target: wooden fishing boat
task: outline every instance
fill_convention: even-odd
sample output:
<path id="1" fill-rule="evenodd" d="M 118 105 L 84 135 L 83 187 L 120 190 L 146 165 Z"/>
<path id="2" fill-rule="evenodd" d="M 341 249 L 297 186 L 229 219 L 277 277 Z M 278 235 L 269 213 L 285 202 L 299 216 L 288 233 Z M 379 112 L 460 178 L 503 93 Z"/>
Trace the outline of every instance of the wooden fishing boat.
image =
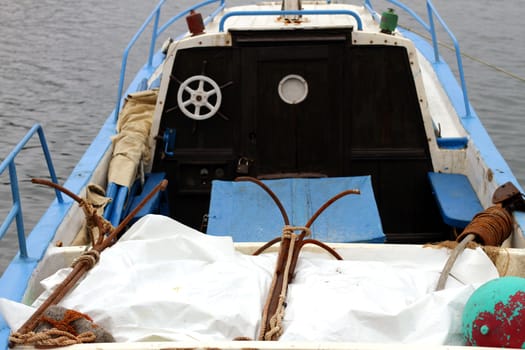
<path id="1" fill-rule="evenodd" d="M 490 139 L 469 101 L 457 41 L 430 1 L 426 21 L 397 0 L 389 1 L 395 9 L 376 11 L 369 0 L 361 4 L 291 0 L 227 7 L 224 0 L 206 0 L 158 24 L 165 5 L 161 0 L 124 52 L 116 106 L 65 183 L 58 184 L 41 125 L 35 125 L 0 165 L 0 174 L 9 171 L 13 206 L 0 228 L 2 238 L 16 220 L 20 251 L 0 278 L 0 346 L 73 346 L 79 348 L 124 349 L 218 348 L 223 349 L 351 349 L 483 346 L 517 346 L 525 341 L 520 331 L 525 272 L 524 205 L 521 187 Z M 51 178 L 32 181 L 56 191 L 56 198 L 26 239 L 24 231 L 15 161 L 28 141 L 38 134 Z M 127 58 L 131 48 L 149 25 L 153 33 L 147 62 L 124 91 Z M 457 78 L 441 56 L 435 26 L 442 27 L 456 49 Z M 417 20 L 430 39 L 401 27 L 403 16 Z M 172 33 L 173 24 L 186 21 L 188 32 Z M 472 298 L 488 288 L 481 304 Z"/>

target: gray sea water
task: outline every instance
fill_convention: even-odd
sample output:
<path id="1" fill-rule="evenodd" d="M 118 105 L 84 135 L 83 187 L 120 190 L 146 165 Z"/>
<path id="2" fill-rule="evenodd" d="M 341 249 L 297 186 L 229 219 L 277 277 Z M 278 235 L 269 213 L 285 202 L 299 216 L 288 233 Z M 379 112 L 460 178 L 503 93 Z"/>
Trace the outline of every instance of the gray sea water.
<path id="1" fill-rule="evenodd" d="M 155 5 L 157 1 L 129 0 L 97 1 L 91 0 L 68 2 L 56 0 L 0 0 L 0 159 L 1 161 L 35 122 L 43 125 L 60 182 L 64 181 L 114 107 L 122 53 L 132 36 Z M 515 173 L 520 183 L 525 186 L 525 82 L 509 76 L 506 72 L 525 78 L 525 40 L 522 34 L 522 25 L 525 9 L 523 0 L 465 0 L 457 1 L 435 0 L 434 4 L 458 39 L 463 52 L 476 60 L 464 56 L 463 61 L 471 102 L 497 146 Z M 30 231 L 54 195 L 50 190 L 29 183 L 31 178 L 48 176 L 37 142 L 30 142 L 17 162 L 26 232 Z M 17 252 L 18 247 L 14 226 L 0 243 L 0 273 Z M 9 180 L 7 172 L 0 177 L 0 220 L 4 219 L 10 207 L 11 200 Z M 129 72 L 135 72 L 146 58 L 138 51 L 146 45 L 139 40 L 138 48 L 132 51 L 128 67 Z M 190 5 L 190 0 L 167 1 L 168 12 L 172 14 Z M 423 15 L 426 11 L 424 2 L 420 0 L 404 1 Z M 420 30 L 403 12 L 399 12 L 401 23 Z M 380 13 L 389 6 L 378 0 L 372 3 Z M 443 55 L 449 59 L 451 55 L 447 48 L 441 48 Z M 440 41 L 450 44 L 449 40 L 440 31 Z"/>

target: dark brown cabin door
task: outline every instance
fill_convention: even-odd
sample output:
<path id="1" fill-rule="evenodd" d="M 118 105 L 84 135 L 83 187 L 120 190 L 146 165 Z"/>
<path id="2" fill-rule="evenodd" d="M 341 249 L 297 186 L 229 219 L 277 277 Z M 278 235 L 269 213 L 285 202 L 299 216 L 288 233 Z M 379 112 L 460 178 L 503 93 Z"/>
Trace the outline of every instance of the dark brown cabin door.
<path id="1" fill-rule="evenodd" d="M 291 48 L 271 47 L 262 47 L 244 48 L 241 60 L 243 76 L 243 86 L 247 88 L 243 93 L 244 99 L 243 113 L 249 113 L 248 122 L 243 127 L 243 133 L 249 135 L 249 145 L 247 150 L 255 159 L 254 165 L 258 174 L 319 172 L 328 175 L 339 175 L 342 170 L 342 132 L 341 128 L 343 115 L 342 90 L 344 45 L 340 44 L 299 45 Z M 302 96 L 301 92 L 307 87 L 306 97 L 299 103 L 287 103 L 279 94 L 279 83 L 284 83 L 284 96 Z M 288 90 L 291 85 L 300 85 L 297 90 Z M 306 84 L 299 83 L 303 79 Z"/>

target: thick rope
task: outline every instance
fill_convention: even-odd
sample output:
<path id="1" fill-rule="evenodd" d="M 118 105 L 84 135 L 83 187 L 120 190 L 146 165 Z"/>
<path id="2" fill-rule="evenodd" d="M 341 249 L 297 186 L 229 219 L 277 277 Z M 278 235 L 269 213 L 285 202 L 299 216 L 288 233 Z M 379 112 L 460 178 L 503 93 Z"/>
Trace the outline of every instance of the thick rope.
<path id="1" fill-rule="evenodd" d="M 32 345 L 38 347 L 58 347 L 84 343 L 92 343 L 96 338 L 95 334 L 90 331 L 82 333 L 78 335 L 71 334 L 70 332 L 65 331 L 54 328 L 36 333 L 32 331 L 24 334 L 16 332 L 9 336 L 9 340 L 11 344 L 18 345 Z"/>
<path id="2" fill-rule="evenodd" d="M 100 254 L 98 251 L 94 250 L 90 250 L 85 252 L 74 260 L 70 266 L 74 268 L 77 264 L 82 263 L 86 264 L 85 265 L 88 270 L 94 267 L 99 260 L 100 258 Z"/>
<path id="3" fill-rule="evenodd" d="M 445 286 L 450 273 L 457 259 L 465 249 L 468 243 L 475 239 L 475 234 L 469 234 L 464 237 L 461 241 L 452 251 L 442 271 L 435 290 L 438 291 L 443 290 Z"/>
<path id="4" fill-rule="evenodd" d="M 259 340 L 277 340 L 283 331 L 282 324 L 282 320 L 284 316 L 284 311 L 288 285 L 291 274 L 291 269 L 294 255 L 296 252 L 296 243 L 299 236 L 293 232 L 297 231 L 306 232 L 305 235 L 311 235 L 310 229 L 306 227 L 299 227 L 286 225 L 283 229 L 282 234 L 281 246 L 274 274 L 262 318 L 262 325 Z M 275 293 L 280 289 L 277 301 L 275 299 Z M 269 322 L 268 321 L 269 313 L 272 313 Z"/>
<path id="5" fill-rule="evenodd" d="M 78 205 L 83 211 L 85 215 L 86 219 L 86 229 L 89 234 L 92 245 L 100 244 L 104 238 L 104 234 L 110 234 L 116 228 L 109 221 L 102 216 L 99 215 L 97 209 L 93 205 L 82 198 Z M 92 231 L 96 228 L 98 228 L 99 232 L 97 240 Z"/>
<path id="6" fill-rule="evenodd" d="M 284 269 L 282 285 L 275 313 L 272 316 L 269 323 L 271 328 L 264 333 L 264 340 L 276 340 L 283 333 L 282 321 L 284 314 L 285 303 L 289 278 L 290 269 L 296 241 L 297 239 L 297 235 L 293 233 L 295 229 L 289 226 L 285 226 L 283 229 L 283 238 L 290 240 L 286 262 Z"/>
<path id="7" fill-rule="evenodd" d="M 510 266 L 511 258 L 511 254 L 508 248 L 504 248 L 488 246 L 481 247 L 487 255 L 496 266 L 498 270 L 500 276 L 506 276 L 508 272 Z"/>
<path id="8" fill-rule="evenodd" d="M 305 237 L 310 237 L 311 235 L 311 231 L 309 227 L 305 226 L 297 226 L 285 225 L 282 230 L 283 237 L 291 239 L 293 237 L 299 237 L 293 233 L 296 231 L 300 231 L 302 236 Z"/>
<path id="9" fill-rule="evenodd" d="M 103 217 L 99 215 L 97 209 L 93 205 L 82 198 L 78 205 L 83 211 L 85 215 L 86 219 L 86 227 L 90 237 L 92 245 L 98 244 L 102 241 L 104 234 L 108 234 L 112 232 L 115 228 L 110 222 Z M 99 232 L 98 239 L 95 239 L 93 232 L 93 228 L 98 228 Z"/>
<path id="10" fill-rule="evenodd" d="M 37 324 L 52 327 L 47 329 L 36 332 L 32 331 L 24 334 L 18 332 L 11 335 L 9 339 L 12 344 L 20 345 L 49 346 L 64 346 L 76 344 L 93 342 L 97 339 L 95 333 L 91 331 L 86 331 L 79 334 L 72 323 L 83 318 L 92 324 L 92 319 L 87 315 L 74 310 L 65 310 L 62 320 L 43 315 Z"/>

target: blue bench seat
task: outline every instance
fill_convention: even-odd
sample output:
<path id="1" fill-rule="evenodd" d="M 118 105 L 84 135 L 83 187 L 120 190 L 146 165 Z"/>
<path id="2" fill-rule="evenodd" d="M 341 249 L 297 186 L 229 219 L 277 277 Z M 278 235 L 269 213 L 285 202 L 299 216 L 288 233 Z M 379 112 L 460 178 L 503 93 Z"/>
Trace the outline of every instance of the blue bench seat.
<path id="1" fill-rule="evenodd" d="M 441 173 L 431 172 L 428 174 L 433 192 L 438 204 L 442 216 L 445 223 L 453 227 L 462 228 L 466 227 L 477 213 L 484 210 L 470 182 L 466 176 L 462 174 Z"/>

